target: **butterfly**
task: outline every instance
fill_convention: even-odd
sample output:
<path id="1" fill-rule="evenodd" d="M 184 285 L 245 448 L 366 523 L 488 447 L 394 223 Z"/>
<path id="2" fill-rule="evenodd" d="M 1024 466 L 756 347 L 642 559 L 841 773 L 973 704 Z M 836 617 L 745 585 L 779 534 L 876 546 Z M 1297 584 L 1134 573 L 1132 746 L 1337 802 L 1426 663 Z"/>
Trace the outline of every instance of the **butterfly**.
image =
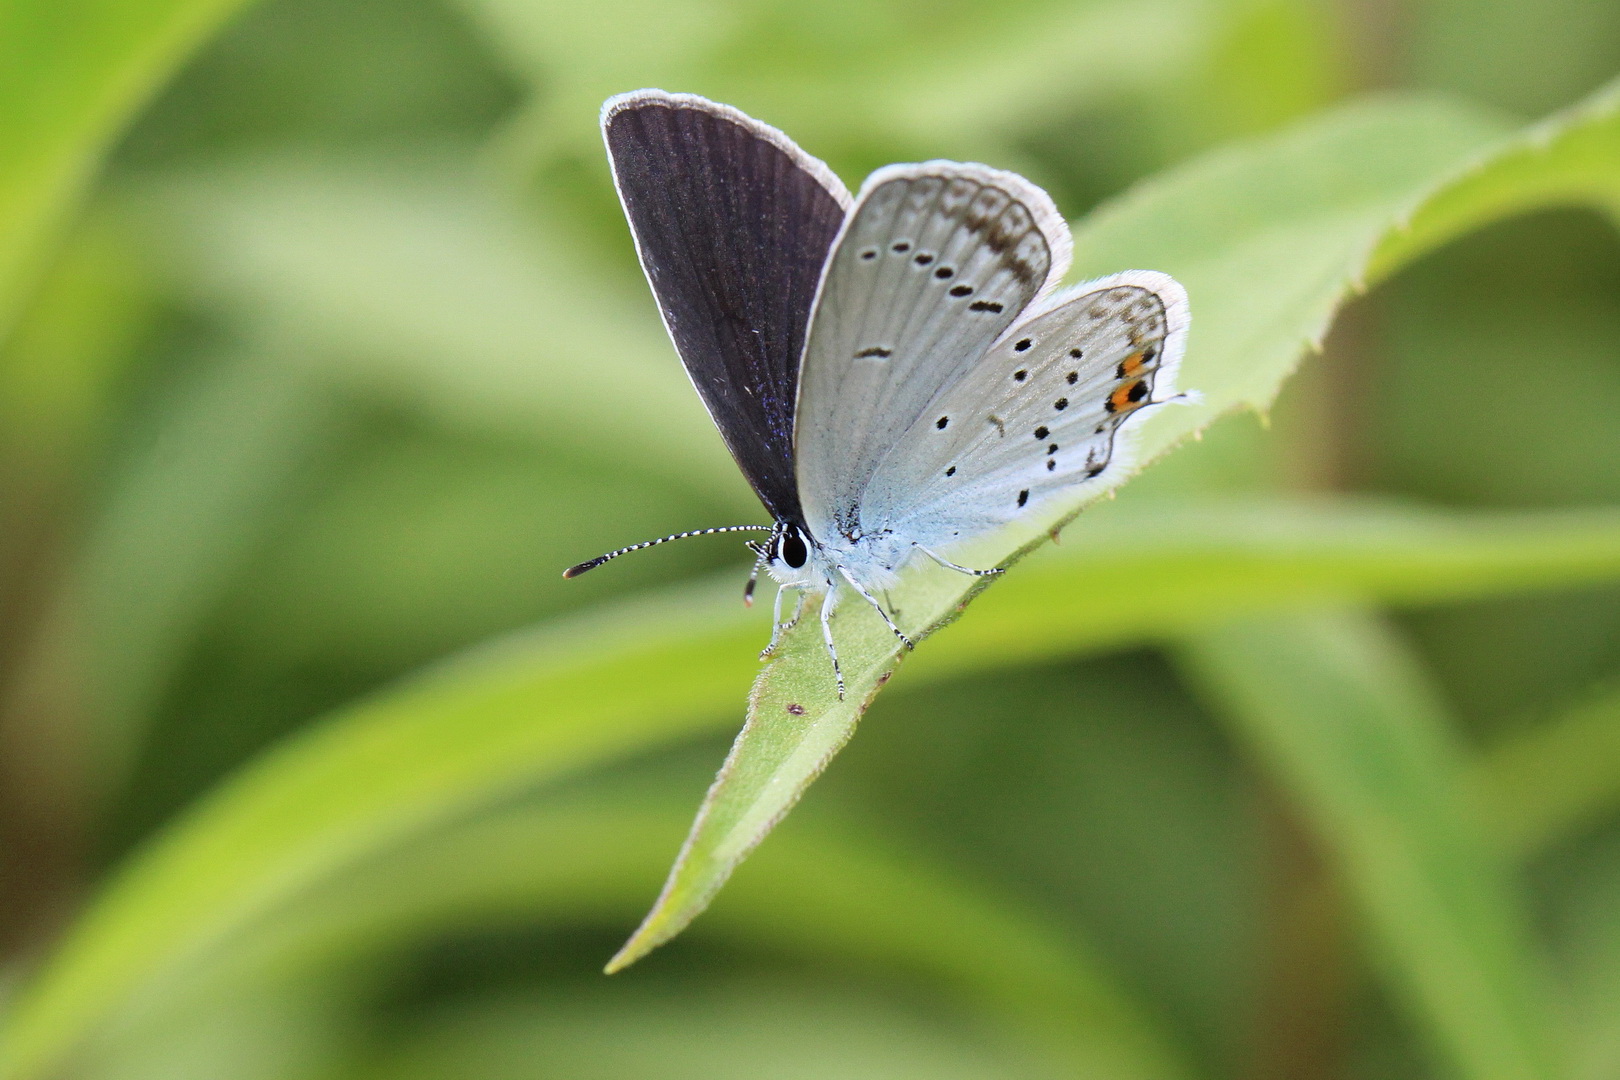
<path id="1" fill-rule="evenodd" d="M 569 568 L 570 578 L 629 552 L 688 537 L 752 530 L 769 536 L 747 544 L 757 557 L 744 594 L 749 603 L 761 569 L 779 584 L 769 655 L 801 615 L 808 594 L 821 592 L 820 622 L 840 698 L 845 690 L 830 622 L 838 602 L 851 592 L 872 607 L 908 649 L 913 643 L 880 600 L 910 562 L 923 559 L 968 576 L 1000 574 L 951 561 L 952 550 L 1107 477 L 1124 462 L 1122 431 L 1144 408 L 1170 399 L 1189 324 L 1186 294 L 1167 274 L 1136 270 L 1056 291 L 1071 259 L 1071 234 L 1046 192 L 1020 176 L 978 164 L 938 161 L 880 167 L 853 198 L 833 172 L 777 130 L 730 107 L 692 95 L 643 90 L 608 99 L 600 117 L 613 177 L 645 272 L 679 356 L 729 450 L 773 520 L 770 526 L 729 526 L 687 532 L 622 548 Z M 783 595 L 797 593 L 795 613 L 782 619 Z"/>

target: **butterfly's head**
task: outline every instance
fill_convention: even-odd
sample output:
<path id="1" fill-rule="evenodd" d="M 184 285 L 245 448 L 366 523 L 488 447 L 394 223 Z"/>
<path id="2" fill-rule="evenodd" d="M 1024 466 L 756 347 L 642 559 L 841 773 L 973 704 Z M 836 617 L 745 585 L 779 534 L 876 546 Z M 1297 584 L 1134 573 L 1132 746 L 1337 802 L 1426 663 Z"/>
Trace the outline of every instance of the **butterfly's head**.
<path id="1" fill-rule="evenodd" d="M 816 549 L 813 539 L 801 526 L 788 522 L 779 521 L 766 543 L 752 545 L 773 579 L 783 586 L 808 586 L 823 580 L 824 576 L 814 567 Z"/>

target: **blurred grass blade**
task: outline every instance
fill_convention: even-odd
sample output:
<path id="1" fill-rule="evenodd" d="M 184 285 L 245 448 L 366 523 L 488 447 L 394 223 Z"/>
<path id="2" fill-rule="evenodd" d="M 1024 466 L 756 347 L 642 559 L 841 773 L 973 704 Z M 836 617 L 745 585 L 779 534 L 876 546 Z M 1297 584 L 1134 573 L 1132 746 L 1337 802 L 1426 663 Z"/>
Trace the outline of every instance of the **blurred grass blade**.
<path id="1" fill-rule="evenodd" d="M 840 844 L 838 834 L 814 826 L 797 831 L 784 860 L 762 851 L 759 866 L 737 882 L 735 900 L 728 892 L 723 929 L 755 935 L 763 943 L 792 943 L 810 957 L 834 943 L 889 970 L 923 970 L 974 999 L 974 1006 L 1052 1057 L 1060 1076 L 1115 1080 L 1192 1075 L 1171 1037 L 1112 979 L 1097 957 L 1054 927 L 1029 919 L 1011 899 L 985 897 L 943 870 L 876 848 Z"/>
<path id="2" fill-rule="evenodd" d="M 1535 726 L 1490 749 L 1479 762 L 1474 778 L 1487 823 L 1487 832 L 1506 852 L 1521 858 L 1538 853 L 1554 841 L 1620 808 L 1620 693 L 1611 693 L 1586 703 L 1564 715 Z"/>
<path id="3" fill-rule="evenodd" d="M 1474 1080 L 1549 1080 L 1566 1075 L 1558 1058 L 1539 960 L 1503 869 L 1494 859 L 1464 790 L 1462 753 L 1441 705 L 1415 661 L 1376 619 L 1353 611 L 1225 623 L 1190 637 L 1183 650 L 1187 671 L 1243 742 L 1259 757 L 1322 842 L 1382 948 L 1374 951 L 1403 999 L 1424 1020 L 1414 1028 L 1434 1036 L 1461 1076 Z"/>
<path id="4" fill-rule="evenodd" d="M 304 980 L 264 978 L 243 986 L 215 987 L 204 1008 L 129 1033 L 129 1037 L 118 1041 L 116 1057 L 91 1057 L 75 1062 L 72 1080 L 287 1080 L 333 1076 L 330 1063 L 353 1051 L 353 1027 L 363 1022 L 356 1006 L 356 980 L 338 975 L 314 984 Z"/>
<path id="5" fill-rule="evenodd" d="M 535 213 L 501 197 L 448 150 L 393 160 L 339 159 L 313 164 L 300 156 L 252 156 L 222 168 L 157 178 L 143 184 L 133 204 L 162 227 L 183 289 L 201 304 L 252 325 L 287 326 L 327 355 L 320 372 L 342 388 L 444 417 L 459 426 L 568 443 L 584 469 L 628 461 L 700 491 L 736 492 L 740 511 L 755 507 L 675 357 L 644 287 L 629 290 L 623 268 L 595 257 L 576 224 L 558 211 L 536 228 Z"/>
<path id="6" fill-rule="evenodd" d="M 0 1077 L 50 1076 L 90 1030 L 246 922 L 335 869 L 475 803 L 710 726 L 727 711 L 753 667 L 752 644 L 758 621 L 740 618 L 734 583 L 722 592 L 687 590 L 552 629 L 500 641 L 438 668 L 259 759 L 254 769 L 194 810 L 183 827 L 162 835 L 80 922 L 28 1003 L 19 1007 L 0 1046 Z"/>
<path id="7" fill-rule="evenodd" d="M 944 157 L 990 141 L 1005 145 L 1012 135 L 1047 120 L 1055 110 L 1073 110 L 1126 93 L 1158 90 L 1177 75 L 1205 65 L 1228 4 L 1204 0 L 1113 0 L 1068 6 L 1008 5 L 994 21 L 943 14 L 920 25 L 889 3 L 886 17 L 839 20 L 837 51 L 803 50 L 800 38 L 814 22 L 772 11 L 770 5 L 680 5 L 614 0 L 585 9 L 566 3 L 517 0 L 463 0 L 495 49 L 541 90 L 505 136 L 505 154 L 530 165 L 551 155 L 600 153 L 595 111 L 606 97 L 642 85 L 701 92 L 752 111 L 823 156 L 861 138 L 875 145 L 925 144 Z M 1017 50 L 1023 63 L 998 65 L 990 59 Z M 771 70 L 761 78 L 758 56 L 772 55 Z M 645 28 L 629 40 L 618 29 L 625 24 Z M 1152 39 L 1155 50 L 1132 49 L 1131 43 Z M 911 32 L 895 33 L 895 18 L 905 20 Z"/>
<path id="8" fill-rule="evenodd" d="M 239 5 L 239 0 L 79 0 L 71 5 L 41 0 L 15 0 L 0 6 L 0 341 L 4 341 L 56 230 L 87 186 L 99 162 L 124 124 L 208 33 Z"/>
<path id="9" fill-rule="evenodd" d="M 1310 0 L 1091 0 L 1069 4 L 1012 4 L 999 7 L 993 20 L 945 10 L 922 22 L 902 4 L 878 1 L 862 6 L 867 18 L 838 18 L 836 51 L 805 50 L 801 41 L 822 31 L 810 10 L 773 9 L 773 5 L 673 5 L 617 0 L 584 9 L 564 3 L 518 0 L 463 0 L 495 49 L 539 90 L 502 137 L 501 155 L 531 170 L 551 155 L 598 156 L 595 110 L 604 97 L 642 85 L 696 91 L 742 107 L 783 130 L 837 166 L 852 158 L 866 164 L 874 147 L 935 157 L 993 157 L 1003 165 L 1026 149 L 1031 136 L 1064 121 L 1129 101 L 1132 121 L 1145 140 L 1188 153 L 1264 123 L 1283 123 L 1323 104 L 1338 82 L 1342 57 Z M 623 24 L 644 28 L 632 41 L 616 31 Z M 759 56 L 772 55 L 770 68 L 761 70 Z"/>
<path id="10" fill-rule="evenodd" d="M 870 987 L 843 985 L 822 986 L 776 977 L 722 971 L 671 994 L 641 989 L 616 993 L 608 987 L 500 988 L 432 1012 L 388 1044 L 380 1064 L 366 1066 L 364 1080 L 549 1080 L 558 1076 L 579 1080 L 758 1080 L 764 1074 L 776 1080 L 1052 1080 L 1054 1073 L 1037 1069 L 1001 1047 L 987 1047 L 971 1028 L 919 1012 Z"/>
<path id="11" fill-rule="evenodd" d="M 1076 229 L 1076 277 L 1097 276 L 1132 266 L 1171 272 L 1188 289 L 1193 313 L 1192 333 L 1179 384 L 1202 395 L 1142 418 L 1137 460 L 1150 461 L 1230 410 L 1268 407 L 1308 343 L 1322 341 L 1338 306 L 1367 278 L 1373 253 L 1389 235 L 1411 227 L 1432 200 L 1444 202 L 1447 181 L 1461 174 L 1470 185 L 1491 174 L 1486 149 L 1504 144 L 1499 123 L 1470 109 L 1424 101 L 1387 101 L 1341 110 L 1276 138 L 1217 153 L 1146 185 Z M 860 709 L 893 673 L 901 648 L 873 613 L 844 606 L 852 615 L 835 630 L 850 692 L 846 702 L 827 696 L 825 666 L 818 685 L 814 673 L 821 627 L 810 617 L 785 635 L 785 646 L 756 682 L 749 718 L 703 805 L 666 885 L 647 918 L 609 967 L 620 969 L 691 923 L 738 863 L 789 809 L 852 732 Z M 919 639 L 948 622 L 994 578 L 965 584 L 958 575 L 920 568 L 889 594 L 899 622 Z M 1566 166 L 1565 157 L 1586 157 L 1595 131 L 1620 130 L 1620 98 L 1610 94 L 1536 130 L 1546 168 Z M 959 558 L 967 565 L 1007 565 L 1043 542 L 1045 531 L 1079 512 L 1073 503 L 1044 520 L 1013 529 Z M 1524 181 L 1519 144 L 1509 141 L 1500 153 L 1505 185 Z M 1130 476 L 1122 467 L 1104 475 L 1117 484 Z M 1402 256 L 1416 257 L 1422 249 L 1409 245 Z"/>
<path id="12" fill-rule="evenodd" d="M 95 655 L 88 668 L 96 673 L 93 746 L 100 787 L 117 788 L 144 727 L 200 624 L 250 547 L 269 524 L 291 475 L 326 437 L 333 419 L 328 394 L 303 364 L 258 355 L 219 358 L 168 399 L 154 426 L 164 434 L 151 451 L 126 461 L 77 566 L 72 587 Z"/>
<path id="13" fill-rule="evenodd" d="M 1091 509 L 1061 539 L 1034 554 L 975 603 L 972 618 L 933 639 L 908 662 L 906 678 L 942 676 L 1166 638 L 1230 615 L 1305 610 L 1362 599 L 1398 604 L 1429 604 L 1473 597 L 1616 579 L 1620 571 L 1620 509 L 1541 512 L 1443 512 L 1370 499 L 1282 502 L 1229 498 L 1213 503 L 1134 498 L 1130 495 Z M 1120 575 L 1120 551 L 1152 573 Z"/>
<path id="14" fill-rule="evenodd" d="M 1569 1001 L 1576 1080 L 1609 1080 L 1620 1073 L 1620 906 L 1614 899 L 1620 892 L 1620 847 L 1610 834 L 1580 860 L 1585 864 L 1570 896 L 1562 897 L 1564 941 L 1560 942 Z"/>
<path id="15" fill-rule="evenodd" d="M 888 977 L 936 984 L 1051 1065 L 1051 1075 L 1143 1080 L 1189 1076 L 1168 1038 L 1089 953 L 1063 932 L 943 867 L 868 839 L 866 832 L 823 821 L 798 822 L 736 882 L 703 930 L 714 937 L 860 971 L 879 964 Z M 368 965 L 356 958 L 392 954 L 454 926 L 527 926 L 633 917 L 687 819 L 684 803 L 617 789 L 581 800 L 509 808 L 438 832 L 326 883 L 248 932 L 222 968 L 195 975 L 159 1009 L 186 1012 L 189 1003 L 219 994 L 218 976 L 232 996 L 259 978 L 294 975 L 320 984 L 336 956 L 345 967 Z"/>
<path id="16" fill-rule="evenodd" d="M 0 1078 L 48 1077 L 76 1047 L 246 925 L 360 860 L 510 793 L 675 739 L 726 727 L 768 628 L 763 611 L 743 612 L 733 575 L 708 585 L 666 593 L 495 643 L 331 718 L 262 758 L 150 843 L 112 882 L 17 1003 L 0 1041 Z M 953 651 L 939 663 L 920 655 L 916 674 L 953 677 L 971 664 L 1009 664 L 1175 635 L 1189 628 L 1184 596 L 1142 589 L 1137 577 L 1118 575 L 1118 550 L 1154 551 L 1156 569 L 1169 580 L 1219 582 L 1193 606 L 1207 620 L 1231 610 L 1291 609 L 1349 596 L 1398 600 L 1452 599 L 1532 586 L 1620 578 L 1620 514 L 1567 513 L 1449 516 L 1388 510 L 1360 521 L 1354 508 L 1187 508 L 1119 506 L 1099 515 L 1096 542 L 1079 536 L 1029 563 L 1030 588 L 1009 586 L 939 644 Z M 805 704 L 832 696 L 823 654 L 817 641 L 789 667 L 805 683 Z M 817 733 L 808 719 L 784 731 L 809 748 Z M 1054 617 L 1073 606 L 1084 618 Z"/>

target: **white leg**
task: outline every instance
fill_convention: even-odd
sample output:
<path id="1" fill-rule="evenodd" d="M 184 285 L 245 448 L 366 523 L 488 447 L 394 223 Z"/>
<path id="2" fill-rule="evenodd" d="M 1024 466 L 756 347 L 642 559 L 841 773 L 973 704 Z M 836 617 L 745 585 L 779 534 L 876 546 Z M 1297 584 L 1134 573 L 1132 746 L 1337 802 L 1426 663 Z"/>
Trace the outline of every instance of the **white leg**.
<path id="1" fill-rule="evenodd" d="M 973 576 L 995 576 L 1003 572 L 1003 568 L 979 569 L 968 568 L 951 562 L 929 549 L 920 544 L 913 544 L 916 548 L 941 565 L 949 569 Z"/>
<path id="2" fill-rule="evenodd" d="M 821 608 L 821 621 L 825 644 L 831 660 L 836 682 L 838 698 L 842 700 L 845 695 L 845 688 L 831 629 L 830 620 L 836 601 L 836 584 L 828 581 L 827 590 Z"/>
<path id="3" fill-rule="evenodd" d="M 760 660 L 768 658 L 778 646 L 782 634 L 792 629 L 797 623 L 802 614 L 806 594 L 802 587 L 794 586 L 784 586 L 778 588 L 773 608 L 773 632 L 770 642 L 760 654 Z M 781 618 L 782 596 L 790 587 L 796 592 L 797 602 L 793 616 L 785 624 Z"/>
<path id="4" fill-rule="evenodd" d="M 914 644 L 897 626 L 882 605 L 846 571 L 840 568 L 840 573 L 851 585 L 880 615 L 888 627 L 908 649 L 914 649 Z"/>

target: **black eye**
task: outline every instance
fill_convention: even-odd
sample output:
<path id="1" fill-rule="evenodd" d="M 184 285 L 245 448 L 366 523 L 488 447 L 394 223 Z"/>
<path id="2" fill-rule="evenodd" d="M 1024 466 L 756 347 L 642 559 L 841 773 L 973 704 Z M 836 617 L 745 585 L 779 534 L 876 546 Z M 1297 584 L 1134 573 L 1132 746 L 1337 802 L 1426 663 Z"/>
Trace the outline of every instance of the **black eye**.
<path id="1" fill-rule="evenodd" d="M 802 568 L 808 561 L 808 548 L 803 538 L 797 529 L 789 529 L 783 534 L 779 547 L 779 557 L 789 567 L 795 569 Z"/>

